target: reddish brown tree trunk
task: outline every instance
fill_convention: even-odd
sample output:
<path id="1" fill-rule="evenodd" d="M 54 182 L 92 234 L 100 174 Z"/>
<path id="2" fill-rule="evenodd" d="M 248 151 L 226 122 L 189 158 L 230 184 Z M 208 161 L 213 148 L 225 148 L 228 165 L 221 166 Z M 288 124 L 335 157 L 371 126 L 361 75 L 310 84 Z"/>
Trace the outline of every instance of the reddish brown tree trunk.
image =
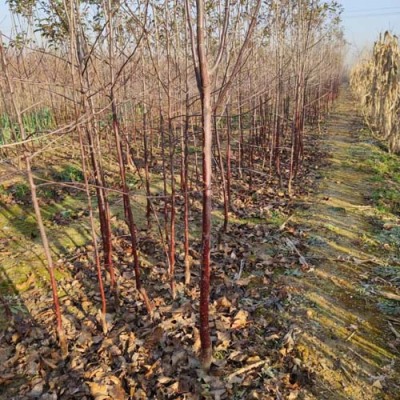
<path id="1" fill-rule="evenodd" d="M 203 164 L 203 199 L 202 222 L 202 265 L 200 289 L 200 328 L 201 350 L 201 361 L 204 369 L 209 370 L 212 360 L 212 347 L 209 323 L 210 272 L 211 228 L 212 192 L 211 188 L 212 178 L 212 118 L 211 95 L 211 83 L 209 74 L 208 63 L 205 46 L 204 9 L 204 5 L 203 0 L 196 0 L 197 12 L 197 48 L 199 63 L 199 73 L 200 77 L 199 88 L 201 100 L 203 137 L 203 154 L 202 158 Z"/>

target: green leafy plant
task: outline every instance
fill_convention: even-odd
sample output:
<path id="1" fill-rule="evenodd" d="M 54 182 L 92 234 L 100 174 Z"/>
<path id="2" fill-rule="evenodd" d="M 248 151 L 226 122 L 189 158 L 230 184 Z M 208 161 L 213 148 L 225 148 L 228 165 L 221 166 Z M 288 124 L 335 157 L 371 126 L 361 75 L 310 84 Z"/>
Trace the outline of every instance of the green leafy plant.
<path id="1" fill-rule="evenodd" d="M 396 316 L 400 315 L 400 308 L 398 302 L 390 300 L 383 300 L 378 303 L 378 307 L 383 313 Z"/>
<path id="2" fill-rule="evenodd" d="M 20 200 L 25 200 L 30 190 L 27 184 L 20 182 L 22 183 L 16 183 L 12 188 L 12 192 L 15 199 Z"/>
<path id="3" fill-rule="evenodd" d="M 11 294 L 13 295 L 5 295 L 4 298 L 7 303 L 12 314 L 16 315 L 17 314 L 26 314 L 27 312 L 26 308 L 21 298 L 17 295 Z"/>
<path id="4" fill-rule="evenodd" d="M 52 199 L 56 197 L 57 196 L 57 192 L 56 189 L 47 187 L 45 188 L 40 188 L 38 191 L 40 197 L 43 197 L 47 199 Z"/>
<path id="5" fill-rule="evenodd" d="M 45 107 L 22 115 L 22 120 L 26 133 L 31 135 L 43 131 L 51 129 L 55 127 L 55 121 L 53 113 L 49 108 Z M 11 119 L 8 114 L 2 113 L 4 114 L 0 114 L 0 142 L 4 143 L 10 140 L 13 130 L 18 137 L 19 135 L 19 128 L 17 123 Z"/>
<path id="6" fill-rule="evenodd" d="M 377 237 L 378 240 L 382 243 L 386 243 L 393 246 L 398 247 L 400 247 L 400 226 L 396 226 L 389 230 L 385 230 L 380 233 Z"/>
<path id="7" fill-rule="evenodd" d="M 129 189 L 134 189 L 137 185 L 139 183 L 139 179 L 134 175 L 130 174 L 126 176 L 127 182 L 127 184 Z"/>
<path id="8" fill-rule="evenodd" d="M 372 196 L 373 201 L 376 205 L 379 211 L 384 212 L 391 212 L 395 214 L 400 214 L 400 191 L 393 188 L 383 187 L 377 189 L 373 191 Z"/>
<path id="9" fill-rule="evenodd" d="M 60 181 L 67 182 L 82 182 L 84 178 L 82 171 L 80 169 L 73 165 L 69 165 L 56 174 L 56 179 Z"/>

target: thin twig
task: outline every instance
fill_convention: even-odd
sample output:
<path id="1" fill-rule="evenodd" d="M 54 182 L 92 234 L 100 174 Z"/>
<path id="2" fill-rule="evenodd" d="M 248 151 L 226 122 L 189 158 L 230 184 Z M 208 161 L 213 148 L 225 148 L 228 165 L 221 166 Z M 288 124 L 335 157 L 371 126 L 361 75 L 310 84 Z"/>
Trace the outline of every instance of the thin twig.
<path id="1" fill-rule="evenodd" d="M 268 361 L 267 360 L 263 360 L 253 364 L 243 367 L 239 369 L 227 376 L 226 381 L 230 382 L 233 378 L 237 376 L 245 373 L 259 367 L 268 363 Z"/>

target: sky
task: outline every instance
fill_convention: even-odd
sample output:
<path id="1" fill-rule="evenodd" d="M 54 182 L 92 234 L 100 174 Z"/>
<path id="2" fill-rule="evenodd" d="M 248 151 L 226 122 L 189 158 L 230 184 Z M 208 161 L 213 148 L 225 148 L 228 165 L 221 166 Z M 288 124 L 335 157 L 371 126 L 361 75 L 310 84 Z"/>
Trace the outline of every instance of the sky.
<path id="1" fill-rule="evenodd" d="M 400 0 L 341 0 L 340 2 L 344 8 L 344 12 L 342 16 L 343 24 L 346 38 L 349 43 L 348 62 L 354 61 L 365 48 L 370 48 L 380 33 L 389 30 L 396 34 L 400 34 Z"/>
<path id="2" fill-rule="evenodd" d="M 357 58 L 364 49 L 370 47 L 381 31 L 390 30 L 400 35 L 400 0 L 338 0 L 344 6 L 344 12 L 342 18 L 346 38 L 349 43 L 349 50 L 347 60 L 350 63 Z M 0 30 L 7 35 L 10 31 L 11 23 L 5 3 L 5 0 L 0 0 Z"/>
<path id="3" fill-rule="evenodd" d="M 10 28 L 10 24 L 7 7 L 5 4 L 5 0 L 0 0 L 0 30 L 5 33 L 9 33 L 8 32 Z"/>

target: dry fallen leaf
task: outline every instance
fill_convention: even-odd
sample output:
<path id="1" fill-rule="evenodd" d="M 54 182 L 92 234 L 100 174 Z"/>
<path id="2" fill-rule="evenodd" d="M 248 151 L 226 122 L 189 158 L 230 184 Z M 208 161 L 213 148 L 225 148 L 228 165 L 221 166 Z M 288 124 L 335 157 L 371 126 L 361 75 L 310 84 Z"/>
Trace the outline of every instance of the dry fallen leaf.
<path id="1" fill-rule="evenodd" d="M 380 380 L 377 380 L 371 385 L 375 388 L 379 389 L 383 389 L 383 388 L 382 384 Z"/>
<path id="2" fill-rule="evenodd" d="M 104 400 L 109 398 L 107 385 L 94 382 L 87 382 L 85 383 L 89 386 L 91 397 L 92 395 L 95 400 Z"/>
<path id="3" fill-rule="evenodd" d="M 232 325 L 232 329 L 237 329 L 242 328 L 247 325 L 248 312 L 244 310 L 239 310 L 239 312 L 235 315 L 234 320 Z"/>
<path id="4" fill-rule="evenodd" d="M 193 329 L 193 340 L 194 338 L 193 351 L 196 353 L 198 353 L 200 349 L 201 345 L 200 336 L 199 330 L 195 327 Z"/>
<path id="5" fill-rule="evenodd" d="M 182 363 L 186 358 L 186 351 L 182 350 L 180 351 L 174 352 L 172 356 L 171 361 L 173 366 L 177 365 L 178 363 Z"/>
<path id="6" fill-rule="evenodd" d="M 232 303 L 224 296 L 217 300 L 216 305 L 217 310 L 222 309 L 229 309 L 232 305 Z"/>
<path id="7" fill-rule="evenodd" d="M 125 400 L 128 398 L 127 394 L 123 388 L 122 385 L 121 381 L 115 376 L 110 376 L 109 378 L 110 380 L 113 384 L 108 387 L 108 393 L 111 399 L 114 400 Z"/>
<path id="8" fill-rule="evenodd" d="M 5 374 L 1 376 L 0 377 L 0 385 L 4 385 L 8 384 L 14 380 L 15 378 L 15 374 L 11 373 L 7 373 L 9 374 Z"/>

